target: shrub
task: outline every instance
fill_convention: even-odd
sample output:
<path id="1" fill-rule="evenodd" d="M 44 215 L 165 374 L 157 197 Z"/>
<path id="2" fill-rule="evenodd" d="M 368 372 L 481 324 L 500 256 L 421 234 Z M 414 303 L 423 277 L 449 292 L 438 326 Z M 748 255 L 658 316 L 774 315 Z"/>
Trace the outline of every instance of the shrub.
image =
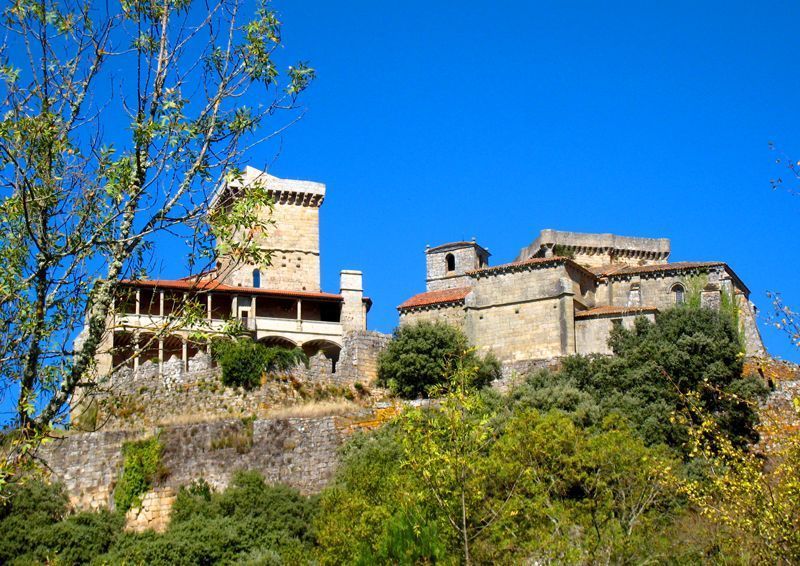
<path id="1" fill-rule="evenodd" d="M 316 499 L 302 496 L 296 490 L 283 486 L 269 486 L 258 472 L 237 472 L 226 491 L 213 493 L 205 482 L 198 482 L 180 490 L 173 508 L 172 520 L 166 532 L 159 535 L 152 533 L 123 535 L 110 553 L 100 558 L 100 563 L 157 564 L 230 564 L 234 563 L 289 564 L 306 563 L 312 548 L 313 533 L 310 527 L 316 508 Z"/>
<path id="2" fill-rule="evenodd" d="M 68 510 L 68 499 L 61 485 L 57 484 L 50 485 L 39 481 L 31 481 L 9 487 L 8 497 L 0 506 L 0 563 L 5 564 L 9 563 L 16 557 L 22 557 L 35 547 L 42 531 L 64 518 Z"/>
<path id="3" fill-rule="evenodd" d="M 610 344 L 616 356 L 574 356 L 564 360 L 558 373 L 543 372 L 532 376 L 512 395 L 518 405 L 544 410 L 558 408 L 572 412 L 573 418 L 583 424 L 597 423 L 611 412 L 623 415 L 648 445 L 663 443 L 682 450 L 688 438 L 685 424 L 669 417 L 684 408 L 686 394 L 697 392 L 704 409 L 708 411 L 738 446 L 757 440 L 755 401 L 767 392 L 765 386 L 756 378 L 743 376 L 739 337 L 728 315 L 707 309 L 679 307 L 660 312 L 653 323 L 644 318 L 637 319 L 633 330 L 618 328 L 612 332 Z"/>
<path id="4" fill-rule="evenodd" d="M 141 504 L 141 497 L 152 487 L 156 480 L 160 479 L 166 473 L 161 461 L 163 446 L 158 436 L 147 439 L 125 443 L 122 448 L 123 458 L 123 469 L 114 492 L 114 498 L 116 509 L 122 513 Z"/>
<path id="5" fill-rule="evenodd" d="M 58 563 L 67 565 L 87 563 L 94 557 L 107 551 L 116 539 L 122 527 L 123 517 L 106 511 L 80 513 L 68 516 L 68 501 L 61 484 L 49 484 L 39 481 L 29 481 L 12 488 L 7 499 L 0 509 L 0 564 Z"/>
<path id="6" fill-rule="evenodd" d="M 429 394 L 431 387 L 447 384 L 447 376 L 460 364 L 475 366 L 479 368 L 474 374 L 472 386 L 479 388 L 500 377 L 500 364 L 493 356 L 479 357 L 469 346 L 466 336 L 457 328 L 442 322 L 421 322 L 402 326 L 394 331 L 393 338 L 379 359 L 378 377 L 379 383 L 390 388 L 394 393 L 407 398 L 413 398 Z"/>
<path id="7" fill-rule="evenodd" d="M 239 386 L 249 390 L 257 387 L 261 384 L 263 375 L 274 372 L 288 370 L 302 364 L 308 364 L 308 358 L 300 348 L 290 349 L 278 347 L 267 347 L 248 338 L 232 339 L 219 338 L 212 342 L 212 357 L 222 366 L 222 383 L 228 386 Z"/>

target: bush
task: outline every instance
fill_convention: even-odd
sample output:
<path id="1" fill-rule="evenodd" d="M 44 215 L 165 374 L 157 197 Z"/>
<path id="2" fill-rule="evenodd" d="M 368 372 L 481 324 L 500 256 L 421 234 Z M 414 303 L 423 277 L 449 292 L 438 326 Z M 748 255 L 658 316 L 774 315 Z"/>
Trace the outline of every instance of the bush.
<path id="1" fill-rule="evenodd" d="M 212 342 L 212 357 L 222 366 L 222 383 L 228 386 L 239 386 L 249 390 L 258 387 L 262 382 L 262 376 L 272 372 L 285 371 L 302 364 L 308 365 L 308 359 L 305 353 L 299 348 L 289 349 L 278 347 L 267 347 L 248 338 L 232 339 L 219 338 Z"/>
<path id="2" fill-rule="evenodd" d="M 420 322 L 413 324 L 401 326 L 394 331 L 393 338 L 379 359 L 378 377 L 379 383 L 390 388 L 392 392 L 406 398 L 414 398 L 430 394 L 430 388 L 447 383 L 447 377 L 460 364 L 478 367 L 478 371 L 474 373 L 473 387 L 480 388 L 488 385 L 491 381 L 500 377 L 500 364 L 491 354 L 482 358 L 469 348 L 466 336 L 457 328 L 442 322 Z"/>
<path id="3" fill-rule="evenodd" d="M 159 535 L 152 533 L 135 534 L 125 533 L 109 554 L 100 558 L 102 563 L 115 564 L 119 563 L 168 565 L 179 564 L 225 564 L 238 563 L 283 564 L 307 562 L 312 547 L 313 533 L 310 527 L 316 508 L 316 499 L 302 496 L 296 490 L 283 486 L 271 486 L 266 484 L 263 477 L 257 472 L 238 472 L 227 489 L 219 493 L 213 493 L 205 482 L 198 482 L 180 490 L 173 508 L 172 520 L 166 532 Z"/>
<path id="4" fill-rule="evenodd" d="M 655 324 L 641 317 L 632 330 L 618 328 L 612 332 L 610 344 L 616 356 L 574 356 L 564 360 L 558 373 L 542 372 L 529 377 L 526 384 L 516 390 L 512 397 L 518 405 L 543 410 L 558 408 L 572 412 L 573 419 L 585 425 L 596 423 L 610 413 L 622 414 L 648 445 L 665 444 L 682 450 L 688 438 L 685 423 L 669 417 L 685 407 L 687 393 L 698 393 L 704 410 L 708 411 L 738 446 L 757 441 L 755 401 L 767 392 L 758 378 L 743 377 L 739 337 L 728 316 L 708 309 L 680 307 L 663 311 L 657 315 Z"/>
<path id="5" fill-rule="evenodd" d="M 87 563 L 94 557 L 107 552 L 121 531 L 123 520 L 122 516 L 105 511 L 80 513 L 68 516 L 68 501 L 62 486 L 58 484 L 51 485 L 38 481 L 29 481 L 12 489 L 7 500 L 0 509 L 0 563 L 9 564 L 53 563 L 69 565 Z"/>

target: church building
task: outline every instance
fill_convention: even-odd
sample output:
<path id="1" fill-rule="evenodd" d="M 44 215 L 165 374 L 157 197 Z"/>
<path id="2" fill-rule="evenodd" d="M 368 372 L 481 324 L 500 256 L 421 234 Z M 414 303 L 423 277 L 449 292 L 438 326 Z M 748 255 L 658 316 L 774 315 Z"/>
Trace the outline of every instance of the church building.
<path id="1" fill-rule="evenodd" d="M 473 345 L 484 353 L 492 352 L 503 363 L 538 361 L 574 354 L 610 353 L 607 342 L 614 325 L 632 327 L 636 317 L 643 316 L 653 320 L 656 312 L 691 300 L 711 308 L 734 304 L 748 357 L 764 355 L 764 348 L 756 325 L 754 305 L 749 301 L 750 290 L 727 264 L 719 261 L 669 263 L 670 240 L 557 231 L 542 230 L 536 241 L 523 249 L 513 262 L 489 267 L 489 251 L 474 241 L 453 242 L 426 249 L 427 277 L 426 291 L 409 298 L 398 307 L 401 324 L 424 320 L 449 322 L 462 328 Z"/>

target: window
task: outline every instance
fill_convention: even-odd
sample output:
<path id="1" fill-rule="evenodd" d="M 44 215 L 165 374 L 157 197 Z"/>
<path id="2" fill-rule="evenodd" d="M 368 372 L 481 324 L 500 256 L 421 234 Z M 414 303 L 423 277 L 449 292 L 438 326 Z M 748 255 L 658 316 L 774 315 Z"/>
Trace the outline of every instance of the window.
<path id="1" fill-rule="evenodd" d="M 612 329 L 618 329 L 622 328 L 623 323 L 622 318 L 614 318 L 610 320 L 612 324 Z"/>
<path id="2" fill-rule="evenodd" d="M 676 305 L 685 304 L 685 289 L 681 284 L 677 284 L 672 287 L 672 292 L 674 295 L 674 301 Z"/>
<path id="3" fill-rule="evenodd" d="M 260 288 L 261 284 L 261 277 L 260 270 L 258 269 L 254 269 L 252 274 L 253 278 L 253 285 L 251 285 L 255 288 Z"/>
<path id="4" fill-rule="evenodd" d="M 446 268 L 447 272 L 450 272 L 455 270 L 455 258 L 453 254 L 449 253 L 445 256 L 446 264 Z"/>

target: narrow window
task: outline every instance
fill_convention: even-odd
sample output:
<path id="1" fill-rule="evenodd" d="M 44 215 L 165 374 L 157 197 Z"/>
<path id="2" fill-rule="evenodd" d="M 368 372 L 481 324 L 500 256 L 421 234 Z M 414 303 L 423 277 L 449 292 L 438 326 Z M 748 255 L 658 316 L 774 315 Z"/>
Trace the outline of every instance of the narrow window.
<path id="1" fill-rule="evenodd" d="M 615 318 L 611 319 L 612 329 L 618 329 L 622 328 L 622 322 L 623 324 L 622 318 Z"/>
<path id="2" fill-rule="evenodd" d="M 680 284 L 673 285 L 672 291 L 674 295 L 674 300 L 676 305 L 680 305 L 685 303 L 685 291 L 684 287 Z"/>
<path id="3" fill-rule="evenodd" d="M 253 287 L 256 288 L 260 288 L 261 284 L 261 277 L 260 270 L 258 269 L 254 269 L 252 274 L 253 276 Z"/>
<path id="4" fill-rule="evenodd" d="M 453 254 L 448 253 L 445 258 L 446 262 L 446 268 L 448 272 L 454 271 L 455 269 L 455 258 Z"/>

